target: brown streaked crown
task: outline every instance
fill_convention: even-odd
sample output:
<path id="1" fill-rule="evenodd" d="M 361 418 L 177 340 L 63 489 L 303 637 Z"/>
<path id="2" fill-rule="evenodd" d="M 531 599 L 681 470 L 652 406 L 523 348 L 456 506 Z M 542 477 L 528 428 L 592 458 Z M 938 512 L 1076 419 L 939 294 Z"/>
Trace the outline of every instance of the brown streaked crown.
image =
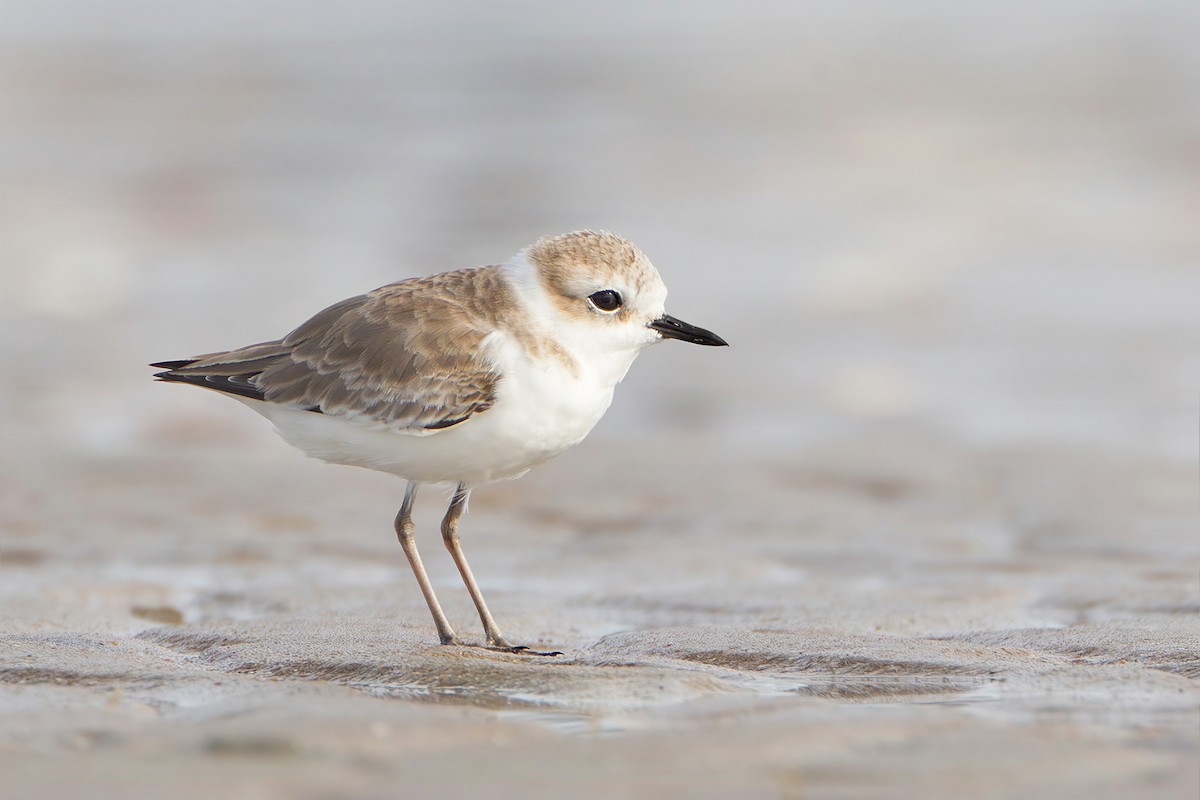
<path id="1" fill-rule="evenodd" d="M 662 282 L 658 273 L 643 252 L 634 244 L 615 234 L 603 231 L 583 230 L 540 239 L 528 249 L 528 256 L 553 300 L 570 313 L 582 313 L 577 301 L 598 289 L 618 287 L 640 292 Z"/>

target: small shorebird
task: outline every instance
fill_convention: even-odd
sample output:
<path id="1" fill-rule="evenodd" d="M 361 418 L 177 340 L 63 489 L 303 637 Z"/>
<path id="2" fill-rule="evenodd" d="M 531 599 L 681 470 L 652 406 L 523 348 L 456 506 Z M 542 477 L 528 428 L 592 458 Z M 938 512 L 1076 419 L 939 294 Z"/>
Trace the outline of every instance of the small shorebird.
<path id="1" fill-rule="evenodd" d="M 281 339 L 182 360 L 158 362 L 155 378 L 213 389 L 237 399 L 271 421 L 283 439 L 317 459 L 392 473 L 409 481 L 394 528 L 433 617 L 442 644 L 460 644 L 437 599 L 417 551 L 411 510 L 420 483 L 449 484 L 456 487 L 440 531 L 480 616 L 489 648 L 516 652 L 528 649 L 508 643 L 489 611 L 460 546 L 458 524 L 472 489 L 487 482 L 515 478 L 580 442 L 607 411 L 615 387 L 644 347 L 669 338 L 709 346 L 727 345 L 719 336 L 663 313 L 667 289 L 650 261 L 635 245 L 611 233 L 582 231 L 541 239 L 503 264 L 455 271 L 397 282 L 329 306 Z"/>

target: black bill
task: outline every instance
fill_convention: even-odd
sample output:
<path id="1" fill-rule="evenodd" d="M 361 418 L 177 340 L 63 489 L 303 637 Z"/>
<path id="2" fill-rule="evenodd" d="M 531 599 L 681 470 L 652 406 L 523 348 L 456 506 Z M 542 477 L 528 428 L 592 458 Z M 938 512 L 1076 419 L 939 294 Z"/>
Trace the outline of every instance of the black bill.
<path id="1" fill-rule="evenodd" d="M 668 315 L 663 316 L 649 323 L 648 327 L 657 331 L 665 338 L 677 339 L 696 344 L 710 346 L 728 346 L 727 342 L 712 332 L 687 323 Z"/>

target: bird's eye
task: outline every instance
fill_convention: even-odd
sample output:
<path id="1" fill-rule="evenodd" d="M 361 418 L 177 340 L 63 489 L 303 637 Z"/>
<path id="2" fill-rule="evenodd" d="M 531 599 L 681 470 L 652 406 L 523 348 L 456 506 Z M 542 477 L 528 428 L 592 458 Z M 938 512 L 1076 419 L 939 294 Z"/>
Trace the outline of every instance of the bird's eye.
<path id="1" fill-rule="evenodd" d="M 589 295 L 588 299 L 595 308 L 605 312 L 613 312 L 620 308 L 623 302 L 620 294 L 614 290 L 602 290 Z"/>

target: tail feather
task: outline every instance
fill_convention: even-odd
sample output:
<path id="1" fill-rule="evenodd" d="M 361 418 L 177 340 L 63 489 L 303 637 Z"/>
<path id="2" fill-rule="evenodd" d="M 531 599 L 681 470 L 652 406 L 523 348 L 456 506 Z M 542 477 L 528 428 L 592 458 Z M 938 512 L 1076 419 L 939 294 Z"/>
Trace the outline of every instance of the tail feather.
<path id="1" fill-rule="evenodd" d="M 266 400 L 265 392 L 257 384 L 256 379 L 264 370 L 290 355 L 290 349 L 277 340 L 249 346 L 235 350 L 210 354 L 187 359 L 154 362 L 150 366 L 166 370 L 153 375 L 160 381 L 190 384 L 232 395 L 259 400 Z M 321 411 L 317 406 L 306 410 Z"/>
<path id="2" fill-rule="evenodd" d="M 150 363 L 149 366 L 169 370 L 174 370 L 182 368 L 194 363 L 196 359 L 185 359 L 183 360 L 166 361 Z M 157 377 L 166 373 L 161 373 L 154 376 Z"/>

